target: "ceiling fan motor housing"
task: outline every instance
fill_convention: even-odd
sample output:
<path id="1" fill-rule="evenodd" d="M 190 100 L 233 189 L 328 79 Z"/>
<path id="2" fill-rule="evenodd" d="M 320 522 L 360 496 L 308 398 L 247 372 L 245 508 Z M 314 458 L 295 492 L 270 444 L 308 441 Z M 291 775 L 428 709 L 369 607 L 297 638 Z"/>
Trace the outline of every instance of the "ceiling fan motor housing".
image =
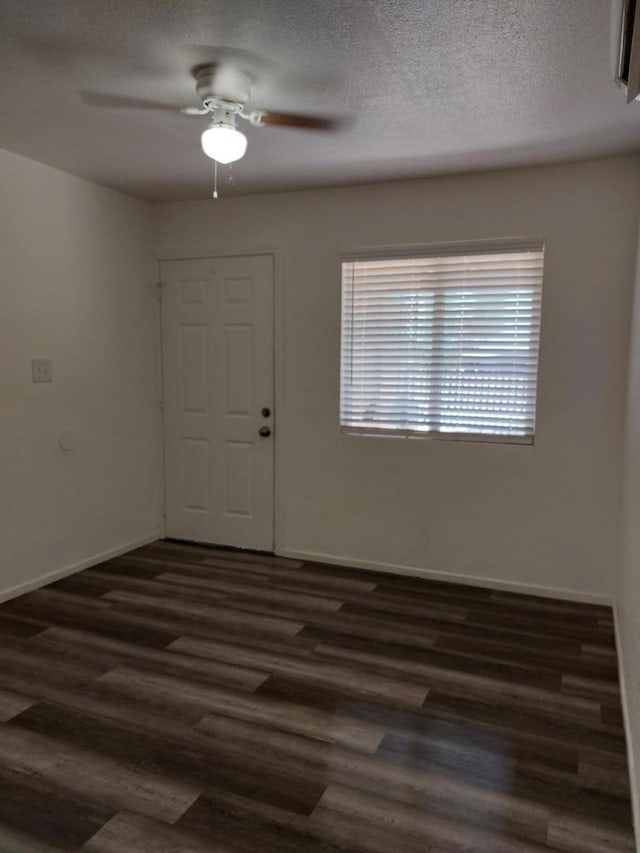
<path id="1" fill-rule="evenodd" d="M 206 109 L 215 108 L 217 103 L 222 101 L 243 104 L 250 99 L 252 79 L 248 73 L 236 67 L 227 66 L 205 65 L 195 71 L 196 91 Z"/>

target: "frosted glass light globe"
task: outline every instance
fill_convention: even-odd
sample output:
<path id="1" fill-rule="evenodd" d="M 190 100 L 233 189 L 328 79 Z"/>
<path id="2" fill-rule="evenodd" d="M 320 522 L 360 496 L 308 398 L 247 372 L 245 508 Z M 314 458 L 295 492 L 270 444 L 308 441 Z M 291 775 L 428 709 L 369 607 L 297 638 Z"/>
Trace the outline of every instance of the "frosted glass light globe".
<path id="1" fill-rule="evenodd" d="M 201 142 L 204 153 L 211 158 L 224 165 L 239 160 L 244 156 L 247 146 L 247 137 L 233 125 L 224 123 L 214 123 L 202 133 Z"/>

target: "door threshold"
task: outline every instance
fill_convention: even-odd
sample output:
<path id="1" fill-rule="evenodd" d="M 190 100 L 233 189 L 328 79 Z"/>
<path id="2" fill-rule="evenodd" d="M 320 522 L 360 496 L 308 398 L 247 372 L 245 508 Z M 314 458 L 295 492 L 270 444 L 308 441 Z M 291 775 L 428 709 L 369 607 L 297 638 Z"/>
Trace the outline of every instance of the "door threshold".
<path id="1" fill-rule="evenodd" d="M 183 545 L 192 545 L 204 548 L 234 552 L 267 556 L 276 556 L 274 551 L 262 550 L 247 548 L 241 546 L 237 546 L 207 542 L 195 540 L 190 540 L 172 537 L 164 537 L 161 541 Z"/>

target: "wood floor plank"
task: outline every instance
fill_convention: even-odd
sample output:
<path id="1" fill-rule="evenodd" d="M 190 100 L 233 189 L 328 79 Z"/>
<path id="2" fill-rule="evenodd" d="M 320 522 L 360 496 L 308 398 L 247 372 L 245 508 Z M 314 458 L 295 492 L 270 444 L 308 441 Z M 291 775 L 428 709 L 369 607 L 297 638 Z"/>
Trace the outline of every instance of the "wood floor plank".
<path id="1" fill-rule="evenodd" d="M 119 665 L 98 680 L 111 686 L 117 685 L 122 692 L 128 691 L 136 695 L 164 697 L 166 702 L 174 701 L 183 707 L 193 705 L 201 709 L 203 715 L 212 712 L 269 726 L 274 729 L 300 733 L 318 740 L 338 743 L 366 753 L 375 753 L 384 735 L 384 729 L 380 726 L 330 714 L 299 704 L 261 697 L 255 698 L 234 691 L 156 674 L 151 674 Z"/>
<path id="2" fill-rule="evenodd" d="M 204 563 L 173 562 L 164 564 L 166 570 L 179 572 L 196 578 L 207 579 L 218 577 L 233 580 L 240 578 L 247 583 L 269 584 L 275 587 L 300 592 L 307 591 L 311 593 L 341 599 L 348 595 L 356 596 L 369 593 L 376 588 L 376 583 L 357 577 L 321 576 L 310 570 L 272 568 L 256 564 L 244 563 L 239 568 L 238 563 L 227 560 L 211 559 Z M 152 561 L 144 559 L 145 565 L 150 565 Z"/>
<path id="3" fill-rule="evenodd" d="M 329 713 L 297 703 L 287 702 L 261 697 L 249 697 L 221 694 L 217 705 L 212 704 L 212 710 L 229 717 L 262 725 L 278 731 L 284 731 L 302 735 L 326 743 L 340 744 L 354 750 L 372 754 L 376 752 L 385 734 L 385 730 L 380 726 L 333 713 Z"/>
<path id="4" fill-rule="evenodd" d="M 449 747 L 434 748 L 434 744 L 425 744 L 413 739 L 387 735 L 376 755 L 398 766 L 420 769 L 431 769 L 436 767 L 448 777 L 488 789 L 503 790 L 505 777 L 509 778 L 510 791 L 515 796 L 547 806 L 551 809 L 561 807 L 568 812 L 586 819 L 598 814 L 620 828 L 628 827 L 631 819 L 630 803 L 625 791 L 620 797 L 609 789 L 589 790 L 580 774 L 549 773 L 547 768 L 523 761 L 513 762 L 505 756 L 497 756 L 490 753 L 454 750 Z"/>
<path id="5" fill-rule="evenodd" d="M 613 700 L 618 701 L 620 696 L 620 691 L 618 682 L 611 679 L 598 677 L 597 672 L 591 677 L 585 674 L 579 675 L 572 673 L 565 673 L 562 677 L 562 688 L 565 693 L 585 697 L 592 698 L 598 701 L 602 701 Z"/>
<path id="6" fill-rule="evenodd" d="M 504 707 L 494 703 L 487 703 L 479 699 L 472 699 L 441 690 L 431 690 L 424 705 L 429 712 L 442 712 L 445 717 L 460 721 L 464 720 L 488 724 L 497 728 L 516 733 L 522 731 L 541 740 L 573 746 L 587 746 L 594 749 L 615 754 L 625 754 L 626 748 L 624 737 L 620 732 L 605 730 L 604 727 L 590 725 L 587 719 L 581 726 L 576 725 L 576 720 L 566 721 L 554 720 L 551 716 L 542 717 L 523 707 Z"/>
<path id="7" fill-rule="evenodd" d="M 343 844 L 331 833 L 317 827 L 313 816 L 306 818 L 288 814 L 272 806 L 218 789 L 210 789 L 184 814 L 179 823 L 180 828 L 185 828 L 199 837 L 208 839 L 215 851 L 220 843 L 223 849 L 229 844 L 233 844 L 234 853 L 255 853 L 257 843 L 261 853 L 351 853 L 368 850 L 353 837 Z"/>
<path id="8" fill-rule="evenodd" d="M 277 633 L 257 627 L 255 622 L 246 623 L 239 619 L 222 624 L 207 617 L 162 610 L 157 611 L 131 604 L 114 605 L 113 615 L 123 619 L 129 625 L 156 633 L 164 638 L 170 637 L 163 647 L 185 635 L 201 639 L 232 643 L 250 650 L 257 646 L 261 649 L 279 654 L 309 655 L 317 644 L 300 636 L 301 632 L 294 635 Z"/>
<path id="9" fill-rule="evenodd" d="M 458 674 L 460 680 L 471 681 L 476 677 L 490 681 L 498 681 L 557 693 L 562 685 L 562 674 L 547 667 L 540 667 L 534 664 L 488 660 L 434 647 L 426 643 L 417 647 L 399 648 L 397 643 L 389 643 L 370 637 L 354 637 L 349 633 L 326 631 L 315 631 L 318 639 L 317 652 L 321 657 L 326 654 L 343 656 L 370 657 L 372 665 L 377 662 L 381 666 L 387 665 L 394 669 L 437 678 L 444 672 L 449 679 L 451 673 Z"/>
<path id="10" fill-rule="evenodd" d="M 84 792 L 51 785 L 47 778 L 32 772 L 24 772 L 22 767 L 3 760 L 0 764 L 0 848 L 4 853 L 51 853 L 52 849 L 68 851 L 79 847 L 110 819 L 113 812 L 109 807 L 94 801 Z"/>
<path id="11" fill-rule="evenodd" d="M 41 648 L 25 646 L 11 645 L 5 640 L 0 646 L 0 683 L 8 685 L 10 677 L 20 675 L 23 684 L 31 685 L 35 688 L 42 686 L 69 688 L 88 685 L 111 666 L 88 657 L 83 660 L 76 655 L 71 659 L 60 656 Z M 33 691 L 28 691 L 31 696 Z"/>
<path id="12" fill-rule="evenodd" d="M 18 615 L 14 616 L 6 612 L 0 611 L 0 635 L 6 635 L 20 637 L 32 637 L 39 633 L 47 627 L 48 623 L 45 621 L 32 620 Z"/>
<path id="13" fill-rule="evenodd" d="M 486 850 L 495 853 L 542 853 L 544 840 L 537 842 L 515 836 L 505 830 L 504 821 L 500 820 L 493 826 L 499 827 L 499 833 L 491 832 L 491 824 L 485 830 L 466 826 L 457 821 L 449 821 L 439 817 L 423 807 L 398 804 L 380 796 L 337 785 L 330 785 L 320 803 L 317 815 L 324 809 L 360 819 L 363 831 L 373 834 L 380 829 L 399 828 L 398 838 L 407 836 L 422 844 L 425 850 L 431 849 L 448 853 L 462 853 L 469 850 Z"/>
<path id="14" fill-rule="evenodd" d="M 305 853 L 544 853 L 629 853 L 633 848 L 628 772 L 611 610 L 605 607 L 251 553 L 170 541 L 159 541 L 0 605 L 0 852 L 5 853 Z"/>
<path id="15" fill-rule="evenodd" d="M 391 658 L 387 654 L 381 655 L 377 649 L 371 652 L 322 643 L 315 652 L 320 660 L 342 661 L 353 664 L 360 663 L 366 671 L 379 673 L 384 676 L 399 673 L 410 679 L 414 678 L 432 691 L 436 689 L 452 697 L 474 700 L 515 710 L 526 709 L 531 717 L 536 714 L 543 718 L 581 724 L 597 729 L 601 727 L 601 709 L 599 703 L 592 698 L 568 695 L 555 691 L 512 681 L 512 677 L 501 680 L 497 677 L 461 670 L 455 667 L 436 666 L 428 662 Z"/>
<path id="16" fill-rule="evenodd" d="M 467 587 L 464 592 L 455 595 L 435 589 L 413 590 L 409 593 L 395 587 L 380 584 L 370 598 L 374 600 L 384 597 L 399 603 L 423 604 L 427 608 L 434 605 L 445 607 L 454 605 L 466 611 L 466 621 L 474 623 L 492 619 L 497 623 L 504 622 L 509 623 L 517 621 L 529 631 L 536 632 L 539 625 L 540 612 L 544 613 L 544 623 L 548 631 L 563 636 L 568 629 L 590 636 L 599 634 L 602 626 L 597 614 L 583 609 L 560 608 L 554 607 L 543 610 L 520 605 L 519 600 L 511 601 L 510 606 L 506 607 L 492 597 L 482 598 L 473 597 L 468 591 L 473 588 Z"/>
<path id="17" fill-rule="evenodd" d="M 82 848 L 83 853 L 152 853 L 217 853 L 237 853 L 237 846 L 224 845 L 217 843 L 213 844 L 209 838 L 199 838 L 193 834 L 156 820 L 125 811 L 116 813 Z"/>
<path id="18" fill-rule="evenodd" d="M 522 728 L 510 727 L 502 721 L 474 719 L 469 715 L 460 717 L 437 708 L 409 708 L 391 700 L 387 702 L 378 699 L 374 702 L 354 692 L 332 690 L 321 686 L 305 684 L 281 677 L 271 677 L 257 690 L 258 694 L 283 698 L 293 698 L 326 710 L 338 709 L 352 717 L 382 725 L 390 732 L 427 742 L 448 743 L 472 750 L 479 749 L 495 754 L 499 760 L 503 757 L 530 761 L 561 772 L 576 773 L 578 766 L 578 746 L 574 743 L 569 744 L 550 739 Z M 589 755 L 600 754 L 589 751 Z"/>
<path id="19" fill-rule="evenodd" d="M 64 741 L 30 732 L 15 725 L 15 718 L 13 723 L 0 724 L 0 764 L 21 769 L 46 781 L 54 788 L 71 791 L 74 795 L 88 795 L 95 801 L 114 811 L 128 807 L 146 815 L 173 822 L 195 801 L 201 792 L 199 788 L 184 782 L 165 778 L 93 751 L 80 749 Z"/>
<path id="20" fill-rule="evenodd" d="M 479 827 L 498 821 L 517 828 L 525 835 L 541 838 L 546 831 L 548 812 L 547 803 L 536 803 L 523 797 L 514 797 L 476 785 L 469 786 L 448 776 L 436 765 L 416 768 L 353 752 L 337 746 L 332 747 L 312 740 L 288 735 L 272 733 L 265 739 L 263 732 L 230 728 L 224 719 L 210 716 L 198 724 L 198 729 L 218 737 L 234 732 L 235 737 L 240 741 L 264 738 L 265 748 L 274 754 L 274 762 L 285 763 L 293 758 L 304 763 L 310 774 L 318 774 L 318 768 L 326 767 L 326 780 L 331 784 L 338 783 L 369 793 L 385 792 L 386 798 L 400 803 L 417 805 L 440 817 Z"/>
<path id="21" fill-rule="evenodd" d="M 258 687 L 269 677 L 268 673 L 253 668 L 207 660 L 201 657 L 187 655 L 167 649 L 157 649 L 153 647 L 144 647 L 83 631 L 55 627 L 43 631 L 33 645 L 48 651 L 69 655 L 83 649 L 100 670 L 99 675 L 119 665 L 134 664 L 146 672 L 157 672 L 178 678 L 204 680 L 210 683 L 226 685 L 245 691 L 252 691 Z"/>
<path id="22" fill-rule="evenodd" d="M 346 618 L 353 615 L 374 616 L 385 619 L 394 625 L 400 623 L 406 626 L 419 625 L 445 636 L 463 637 L 478 642 L 489 641 L 512 644 L 518 647 L 537 649 L 545 649 L 551 652 L 555 650 L 560 653 L 579 654 L 584 643 L 578 638 L 557 637 L 542 633 L 532 633 L 519 630 L 517 625 L 511 624 L 505 626 L 500 624 L 484 625 L 472 624 L 465 620 L 448 618 L 441 614 L 436 619 L 431 615 L 416 613 L 408 613 L 405 605 L 388 605 L 370 598 L 365 601 L 348 601 L 340 611 Z M 611 645 L 609 642 L 604 648 L 605 653 L 611 653 Z"/>
<path id="23" fill-rule="evenodd" d="M 215 580 L 208 581 L 201 578 L 195 578 L 182 574 L 167 572 L 158 576 L 157 581 L 180 587 L 190 587 L 199 590 L 215 590 L 228 597 L 235 598 L 241 601 L 246 598 L 252 599 L 258 596 L 260 601 L 271 604 L 272 608 L 284 605 L 322 611 L 326 610 L 333 611 L 339 610 L 343 603 L 343 599 L 321 595 L 298 592 L 294 592 L 269 585 L 262 585 L 259 590 L 250 590 L 244 583 Z"/>
<path id="24" fill-rule="evenodd" d="M 159 579 L 165 576 L 162 574 L 152 579 L 120 576 L 114 577 L 111 573 L 94 570 L 88 570 L 84 575 L 83 581 L 94 588 L 95 592 L 99 594 L 101 598 L 105 596 L 107 592 L 122 590 L 137 592 L 171 600 L 175 600 L 182 597 L 186 600 L 208 604 L 215 604 L 226 599 L 227 594 L 221 590 L 219 584 L 207 589 L 202 588 L 198 589 L 186 584 L 167 583 Z"/>
<path id="25" fill-rule="evenodd" d="M 119 590 L 114 590 L 105 594 L 104 599 L 108 601 L 135 605 L 153 610 L 164 610 L 177 613 L 197 616 L 223 625 L 232 624 L 239 624 L 253 626 L 257 629 L 287 636 L 295 635 L 304 627 L 303 623 L 281 617 L 267 617 L 221 606 L 209 605 L 203 605 L 183 600 L 168 600 L 161 596 L 154 596 Z"/>
<path id="26" fill-rule="evenodd" d="M 569 619 L 564 622 L 559 619 L 550 624 L 544 623 L 532 614 L 526 617 L 508 612 L 497 613 L 492 611 L 470 610 L 465 621 L 469 624 L 480 626 L 502 627 L 507 629 L 511 628 L 516 630 L 520 633 L 527 633 L 532 636 L 552 634 L 560 638 L 570 639 L 613 647 L 615 642 L 611 629 L 597 624 L 593 625 L 573 622 Z"/>
<path id="27" fill-rule="evenodd" d="M 5 722 L 19 714 L 36 703 L 37 699 L 32 696 L 3 688 L 0 688 L 0 722 Z"/>
<path id="28" fill-rule="evenodd" d="M 356 577 L 349 577 L 347 573 L 342 573 L 329 578 L 316 571 L 311 567 L 306 567 L 303 575 L 299 568 L 269 567 L 264 569 L 258 564 L 251 563 L 251 570 L 263 573 L 271 579 L 284 580 L 291 582 L 301 582 L 307 585 L 317 584 L 329 590 L 346 592 L 350 591 L 357 592 L 368 592 L 376 588 L 376 583 Z M 202 566 L 215 568 L 216 560 L 204 560 Z"/>
<path id="29" fill-rule="evenodd" d="M 629 826 L 625 831 L 610 825 L 606 819 L 592 820 L 561 814 L 552 815 L 549 826 L 548 839 L 549 845 L 554 849 L 575 853 L 633 853 L 636 849 L 632 830 Z"/>
<path id="30" fill-rule="evenodd" d="M 288 558 L 275 556 L 267 553 L 249 552 L 231 548 L 223 548 L 210 545 L 203 545 L 171 539 L 167 539 L 142 547 L 131 552 L 131 554 L 144 556 L 153 555 L 162 559 L 172 554 L 179 554 L 193 562 L 197 562 L 217 556 L 223 557 L 236 563 L 255 563 L 266 566 L 270 565 L 297 568 L 303 565 L 302 561 Z"/>
<path id="31" fill-rule="evenodd" d="M 194 639 L 187 636 L 172 642 L 169 648 L 210 659 L 225 661 L 238 660 L 248 663 L 252 660 L 255 665 L 270 673 L 278 673 L 312 682 L 349 687 L 371 695 L 389 696 L 401 699 L 409 705 L 421 705 L 428 694 L 428 687 L 394 678 L 371 675 L 354 666 L 330 664 L 318 660 L 309 661 L 301 658 L 278 656 L 258 650 L 248 655 L 239 647 L 207 640 Z"/>
<path id="32" fill-rule="evenodd" d="M 33 834 L 23 832 L 11 828 L 6 825 L 0 825 L 0 849 L 5 853 L 68 853 L 69 848 L 64 849 L 49 842 L 41 842 L 36 839 Z M 54 835 L 47 826 L 46 833 L 48 838 Z"/>
<path id="33" fill-rule="evenodd" d="M 434 645 L 435 649 L 456 653 L 479 661 L 486 660 L 532 666 L 538 669 L 550 670 L 559 674 L 593 677 L 600 677 L 617 685 L 618 674 L 615 658 L 610 658 L 599 655 L 588 655 L 581 651 L 573 654 L 561 653 L 553 649 L 526 648 L 514 643 L 497 642 L 486 639 L 481 643 L 449 633 L 439 632 Z"/>
<path id="34" fill-rule="evenodd" d="M 69 604 L 59 601 L 54 607 L 37 600 L 32 600 L 30 594 L 1 605 L 11 613 L 24 615 L 30 618 L 38 619 L 47 625 L 54 625 L 85 630 L 111 637 L 145 645 L 163 647 L 177 637 L 169 632 L 141 626 L 121 612 L 115 613 L 115 608 L 111 607 L 104 610 L 89 612 L 80 604 Z"/>
<path id="35" fill-rule="evenodd" d="M 422 649 L 434 647 L 438 634 L 434 631 L 416 626 L 415 630 L 391 625 L 383 620 L 366 617 L 350 617 L 347 624 L 341 612 L 313 611 L 287 607 L 282 614 L 300 620 L 304 620 L 306 625 L 296 636 L 298 640 L 303 639 L 315 647 L 322 642 L 328 633 L 334 634 L 339 631 L 349 636 L 364 638 L 373 643 L 387 643 L 415 649 Z M 250 599 L 246 596 L 242 601 L 242 609 L 253 609 L 261 613 L 271 613 L 274 605 L 259 599 L 257 595 Z M 229 605 L 234 606 L 234 598 L 229 598 Z"/>
<path id="36" fill-rule="evenodd" d="M 629 783 L 629 775 L 626 755 L 615 756 L 610 753 L 604 753 L 586 749 L 579 750 L 578 773 L 580 784 L 586 788 L 623 798 L 629 800 L 630 796 Z"/>
<path id="37" fill-rule="evenodd" d="M 248 750 L 241 744 L 220 744 L 216 750 L 211 750 L 211 740 L 202 734 L 170 725 L 160 727 L 162 731 L 148 731 L 138 725 L 124 725 L 115 718 L 50 703 L 44 703 L 29 710 L 13 721 L 13 726 L 18 730 L 48 737 L 65 744 L 67 751 L 82 750 L 92 755 L 94 765 L 99 771 L 105 758 L 114 759 L 121 765 L 133 768 L 144 777 L 163 780 L 176 786 L 200 792 L 211 786 L 222 787 L 299 814 L 310 814 L 326 787 L 321 771 L 311 773 L 290 761 L 274 764 L 253 746 Z M 173 813 L 169 810 L 163 819 L 173 821 Z"/>

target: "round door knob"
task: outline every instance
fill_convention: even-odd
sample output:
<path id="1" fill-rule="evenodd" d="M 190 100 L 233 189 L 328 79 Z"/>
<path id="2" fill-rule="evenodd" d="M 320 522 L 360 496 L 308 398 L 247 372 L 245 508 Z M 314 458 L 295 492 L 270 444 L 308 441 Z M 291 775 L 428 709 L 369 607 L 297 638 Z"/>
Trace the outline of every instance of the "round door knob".
<path id="1" fill-rule="evenodd" d="M 267 437 L 271 435 L 271 431 L 269 427 L 265 426 L 264 426 L 259 429 L 259 435 L 262 437 Z"/>
<path id="2" fill-rule="evenodd" d="M 271 413 L 271 412 L 270 408 L 266 407 L 262 407 L 261 412 L 262 416 L 266 418 L 270 417 Z"/>

